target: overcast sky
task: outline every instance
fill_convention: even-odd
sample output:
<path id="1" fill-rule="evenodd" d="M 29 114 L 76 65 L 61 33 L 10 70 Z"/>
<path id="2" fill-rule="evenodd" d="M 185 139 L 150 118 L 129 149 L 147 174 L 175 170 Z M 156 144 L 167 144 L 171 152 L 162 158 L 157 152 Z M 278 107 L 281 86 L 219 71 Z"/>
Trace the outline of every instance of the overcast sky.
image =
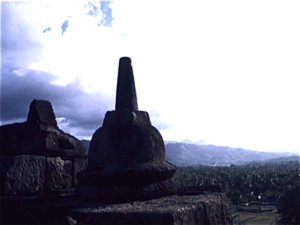
<path id="1" fill-rule="evenodd" d="M 131 57 L 135 78 L 139 109 L 149 112 L 152 123 L 159 129 L 165 140 L 181 141 L 187 139 L 194 141 L 202 139 L 211 144 L 259 150 L 278 148 L 294 149 L 300 151 L 300 106 L 299 102 L 300 90 L 300 0 L 202 1 L 178 1 L 115 0 L 111 1 L 45 1 L 1 2 L 1 125 L 26 121 L 30 103 L 34 99 L 43 99 L 51 101 L 60 128 L 80 139 L 90 139 L 94 131 L 101 126 L 106 111 L 114 109 L 119 57 L 126 56 Z"/>

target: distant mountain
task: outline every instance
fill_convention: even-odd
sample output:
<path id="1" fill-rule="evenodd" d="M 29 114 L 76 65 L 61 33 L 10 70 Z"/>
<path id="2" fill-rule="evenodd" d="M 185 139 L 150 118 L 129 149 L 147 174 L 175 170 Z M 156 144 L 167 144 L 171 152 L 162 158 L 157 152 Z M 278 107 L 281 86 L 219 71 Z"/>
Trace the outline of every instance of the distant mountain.
<path id="1" fill-rule="evenodd" d="M 287 152 L 291 153 L 298 154 L 300 153 L 299 151 L 285 148 L 272 148 L 274 149 L 269 149 L 265 151 L 268 152 Z"/>
<path id="2" fill-rule="evenodd" d="M 205 145 L 206 143 L 204 139 L 201 139 L 197 141 L 196 144 L 199 145 Z"/>
<path id="3" fill-rule="evenodd" d="M 181 142 L 179 143 L 190 144 L 203 145 L 207 144 L 205 140 L 203 139 L 201 139 L 196 142 L 194 142 L 188 139 L 186 139 Z"/>
<path id="4" fill-rule="evenodd" d="M 168 161 L 178 166 L 203 165 L 213 165 L 211 166 L 219 165 L 242 164 L 248 163 L 254 161 L 260 161 L 273 159 L 281 157 L 286 157 L 296 155 L 292 153 L 276 153 L 247 150 L 242 148 L 234 148 L 222 146 L 208 145 L 200 145 L 195 143 L 191 144 L 187 144 L 182 142 L 169 141 L 165 141 L 166 157 Z M 90 142 L 89 140 L 81 140 L 87 149 L 87 154 L 88 154 Z M 185 141 L 188 142 L 188 140 Z"/>
<path id="5" fill-rule="evenodd" d="M 179 143 L 176 141 L 164 141 L 164 143 L 165 145 L 171 143 Z"/>
<path id="6" fill-rule="evenodd" d="M 195 143 L 188 139 L 183 140 L 181 143 L 188 144 L 195 144 Z"/>
<path id="7" fill-rule="evenodd" d="M 291 153 L 276 153 L 264 152 L 248 150 L 241 148 L 234 148 L 222 146 L 208 145 L 202 145 L 179 143 L 171 143 L 166 145 L 166 156 L 168 161 L 178 166 L 200 165 L 223 165 L 238 164 L 242 164 L 253 161 L 259 161 L 294 155 Z"/>
<path id="8" fill-rule="evenodd" d="M 87 155 L 88 153 L 90 144 L 90 140 L 81 140 L 82 144 L 83 143 L 87 150 Z"/>

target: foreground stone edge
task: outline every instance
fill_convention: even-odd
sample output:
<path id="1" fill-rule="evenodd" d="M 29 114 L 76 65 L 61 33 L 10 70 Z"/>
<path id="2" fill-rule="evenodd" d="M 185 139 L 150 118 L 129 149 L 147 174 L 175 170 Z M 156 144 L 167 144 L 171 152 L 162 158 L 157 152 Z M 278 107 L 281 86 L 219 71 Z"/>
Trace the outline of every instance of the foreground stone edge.
<path id="1" fill-rule="evenodd" d="M 109 205 L 98 204 L 92 205 L 89 207 L 79 207 L 73 210 L 68 216 L 77 222 L 76 224 L 219 224 L 232 224 L 231 209 L 230 203 L 224 193 L 210 193 L 212 194 L 185 196 L 178 196 L 178 195 L 159 198 L 146 201 L 138 201 L 126 203 Z"/>

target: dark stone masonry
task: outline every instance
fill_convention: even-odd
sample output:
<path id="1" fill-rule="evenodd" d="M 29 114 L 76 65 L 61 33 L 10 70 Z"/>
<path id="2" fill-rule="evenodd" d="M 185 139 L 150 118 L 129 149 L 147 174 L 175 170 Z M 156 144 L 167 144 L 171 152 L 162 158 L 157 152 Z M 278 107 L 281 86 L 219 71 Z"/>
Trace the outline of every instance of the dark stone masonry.
<path id="1" fill-rule="evenodd" d="M 31 155 L 35 155 L 51 157 L 78 157 L 86 155 L 86 150 L 82 142 L 69 134 L 66 133 L 59 129 L 56 122 L 55 115 L 53 111 L 51 103 L 49 101 L 41 100 L 33 100 L 30 106 L 27 121 L 23 123 L 17 123 L 1 126 L 0 127 L 0 152 L 1 156 Z"/>
<path id="2" fill-rule="evenodd" d="M 23 123 L 18 123 L 0 126 L 0 153 L 1 157 L 0 172 L 0 224 L 67 224 L 71 225 L 108 224 L 206 224 L 211 225 L 232 224 L 231 204 L 225 195 L 219 187 L 191 187 L 178 189 L 176 182 L 172 179 L 177 167 L 166 161 L 165 147 L 161 134 L 151 123 L 148 112 L 138 110 L 138 104 L 131 59 L 127 57 L 122 57 L 119 62 L 119 67 L 115 110 L 107 112 L 102 126 L 94 132 L 87 157 L 85 147 L 79 140 L 59 129 L 56 122 L 55 115 L 50 102 L 43 100 L 35 100 L 31 103 L 27 121 Z"/>
<path id="3" fill-rule="evenodd" d="M 125 57 L 120 59 L 117 88 L 116 105 L 116 110 L 107 112 L 102 126 L 94 134 L 91 141 L 89 152 L 89 162 L 87 170 L 80 172 L 78 176 L 80 187 L 76 189 L 77 196 L 82 198 L 104 202 L 119 202 L 139 200 L 143 200 L 175 194 L 177 190 L 176 182 L 172 179 L 177 167 L 169 163 L 166 160 L 165 148 L 162 136 L 156 128 L 152 126 L 148 113 L 144 111 L 138 111 L 138 106 L 132 67 L 130 58 Z"/>
<path id="4" fill-rule="evenodd" d="M 1 156 L 0 165 L 0 190 L 1 196 L 38 195 L 43 195 L 55 191 L 73 187 L 79 184 L 75 173 L 85 170 L 87 165 L 86 149 L 81 141 L 59 129 L 57 125 L 51 102 L 43 100 L 35 100 L 31 103 L 27 121 L 23 123 L 18 123 L 0 126 L 0 152 Z"/>

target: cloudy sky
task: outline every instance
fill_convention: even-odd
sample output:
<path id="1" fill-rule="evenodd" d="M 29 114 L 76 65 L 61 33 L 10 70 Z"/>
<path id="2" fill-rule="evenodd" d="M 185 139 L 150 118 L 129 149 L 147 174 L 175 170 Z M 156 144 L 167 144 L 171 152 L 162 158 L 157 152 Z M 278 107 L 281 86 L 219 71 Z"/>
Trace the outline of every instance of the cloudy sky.
<path id="1" fill-rule="evenodd" d="M 80 139 L 90 139 L 94 131 L 101 126 L 106 111 L 114 109 L 119 57 L 126 56 L 131 57 L 135 78 L 139 108 L 149 112 L 152 123 L 159 129 L 165 140 L 181 141 L 187 139 L 194 141 L 204 139 L 206 143 L 257 150 L 265 150 L 275 148 L 286 148 L 300 151 L 300 107 L 299 103 L 300 89 L 300 0 L 204 1 L 195 0 L 185 1 L 114 0 L 110 1 L 45 1 L 1 2 L 1 125 L 26 120 L 30 103 L 34 99 L 43 99 L 51 101 L 60 128 Z"/>

